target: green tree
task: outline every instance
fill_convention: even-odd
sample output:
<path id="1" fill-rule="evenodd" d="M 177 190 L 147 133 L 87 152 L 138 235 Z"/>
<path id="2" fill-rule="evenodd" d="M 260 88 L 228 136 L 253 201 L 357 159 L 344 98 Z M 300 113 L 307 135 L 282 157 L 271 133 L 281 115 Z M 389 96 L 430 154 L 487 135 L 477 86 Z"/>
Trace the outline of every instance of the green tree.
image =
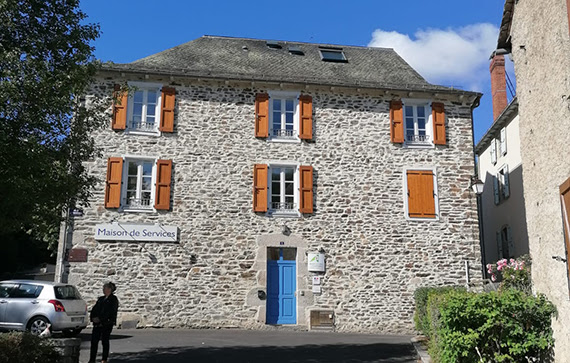
<path id="1" fill-rule="evenodd" d="M 87 203 L 95 179 L 90 177 L 82 164 L 99 153 L 90 134 L 104 122 L 100 109 L 88 105 L 82 97 L 86 92 L 100 66 L 93 54 L 94 48 L 91 44 L 100 35 L 99 25 L 86 22 L 87 15 L 79 9 L 79 0 L 0 0 L 0 237 L 26 231 L 33 238 L 40 239 L 55 245 L 63 211 L 76 204 Z"/>

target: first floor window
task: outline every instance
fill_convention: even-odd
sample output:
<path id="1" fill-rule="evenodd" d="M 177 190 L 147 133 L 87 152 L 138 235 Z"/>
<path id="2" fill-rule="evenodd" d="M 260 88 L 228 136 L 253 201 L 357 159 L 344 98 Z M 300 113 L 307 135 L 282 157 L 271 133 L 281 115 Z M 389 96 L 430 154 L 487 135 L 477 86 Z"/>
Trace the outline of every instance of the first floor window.
<path id="1" fill-rule="evenodd" d="M 298 95 L 290 95 L 277 93 L 271 94 L 270 103 L 270 113 L 271 117 L 270 124 L 270 136 L 274 139 L 297 139 L 299 134 L 298 121 Z"/>
<path id="2" fill-rule="evenodd" d="M 124 196 L 124 205 L 126 208 L 139 209 L 153 209 L 153 191 L 152 193 L 154 160 L 132 160 L 126 159 L 127 180 L 127 184 Z"/>
<path id="3" fill-rule="evenodd" d="M 561 205 L 562 213 L 562 219 L 564 234 L 564 241 L 566 256 L 567 278 L 570 278 L 570 177 L 559 187 Z M 568 282 L 570 283 L 570 279 Z"/>
<path id="4" fill-rule="evenodd" d="M 127 121 L 127 129 L 132 131 L 153 132 L 158 132 L 160 113 L 160 103 L 161 95 L 160 86 L 158 85 L 133 84 L 134 92 L 131 92 L 129 96 L 131 98 L 128 103 L 129 107 Z"/>
<path id="5" fill-rule="evenodd" d="M 494 202 L 497 206 L 502 200 L 508 199 L 510 195 L 510 186 L 508 166 L 504 165 L 499 171 L 493 180 L 494 192 Z"/>
<path id="6" fill-rule="evenodd" d="M 427 105 L 417 105 L 409 104 L 404 106 L 405 128 L 405 138 L 406 144 L 432 144 L 431 135 L 431 131 L 428 126 L 429 120 Z"/>
<path id="7" fill-rule="evenodd" d="M 283 167 L 271 167 L 271 181 L 270 185 L 271 205 L 271 210 L 275 211 L 290 212 L 295 212 L 297 209 L 295 180 L 296 172 L 296 167 L 281 166 Z"/>

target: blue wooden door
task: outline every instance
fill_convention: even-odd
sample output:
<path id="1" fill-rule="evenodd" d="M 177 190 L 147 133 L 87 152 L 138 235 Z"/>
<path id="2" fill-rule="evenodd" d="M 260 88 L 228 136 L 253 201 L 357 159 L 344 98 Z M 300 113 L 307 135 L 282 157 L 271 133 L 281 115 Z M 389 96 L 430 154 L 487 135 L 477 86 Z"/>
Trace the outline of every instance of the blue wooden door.
<path id="1" fill-rule="evenodd" d="M 267 260 L 267 291 L 266 324 L 296 324 L 296 299 L 295 295 L 296 287 L 296 260 L 283 260 L 283 252 L 280 248 L 278 260 Z"/>

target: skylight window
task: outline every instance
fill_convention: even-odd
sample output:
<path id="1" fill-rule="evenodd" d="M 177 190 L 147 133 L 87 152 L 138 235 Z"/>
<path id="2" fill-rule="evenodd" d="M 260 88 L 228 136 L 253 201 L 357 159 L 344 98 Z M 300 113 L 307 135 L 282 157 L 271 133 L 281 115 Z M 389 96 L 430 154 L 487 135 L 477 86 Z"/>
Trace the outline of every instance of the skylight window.
<path id="1" fill-rule="evenodd" d="M 289 45 L 288 49 L 291 54 L 298 55 L 304 55 L 304 53 L 298 45 Z"/>
<path id="2" fill-rule="evenodd" d="M 266 41 L 266 44 L 268 48 L 273 49 L 282 49 L 282 46 L 276 41 Z"/>
<path id="3" fill-rule="evenodd" d="M 347 60 L 341 48 L 321 48 L 319 49 L 322 61 L 335 62 L 347 62 Z"/>

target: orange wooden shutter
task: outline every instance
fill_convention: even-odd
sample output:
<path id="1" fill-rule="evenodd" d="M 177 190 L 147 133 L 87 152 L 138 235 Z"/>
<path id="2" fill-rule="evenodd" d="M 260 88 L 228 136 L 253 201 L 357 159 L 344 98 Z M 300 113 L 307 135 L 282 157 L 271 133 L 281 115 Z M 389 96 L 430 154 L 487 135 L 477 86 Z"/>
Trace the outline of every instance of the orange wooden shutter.
<path id="1" fill-rule="evenodd" d="M 432 103 L 432 117 L 434 132 L 434 144 L 442 145 L 446 144 L 445 117 L 445 111 L 443 103 Z"/>
<path id="2" fill-rule="evenodd" d="M 408 213 L 410 218 L 435 218 L 435 196 L 433 175 L 433 171 L 415 170 L 407 170 L 407 177 Z"/>
<path id="3" fill-rule="evenodd" d="M 107 173 L 106 181 L 105 198 L 105 208 L 119 208 L 121 199 L 122 172 L 123 168 L 123 159 L 118 157 L 112 157 L 108 158 Z"/>
<path id="4" fill-rule="evenodd" d="M 570 179 L 567 179 L 560 187 L 560 194 L 562 210 L 565 244 L 567 271 L 568 276 L 570 276 Z"/>
<path id="5" fill-rule="evenodd" d="M 114 88 L 113 99 L 113 105 L 112 128 L 114 130 L 122 130 L 126 129 L 127 110 L 128 94 L 126 91 L 121 91 L 121 87 L 119 84 L 115 84 Z"/>
<path id="6" fill-rule="evenodd" d="M 312 104 L 312 97 L 308 95 L 302 95 L 299 97 L 300 121 L 299 139 L 311 140 L 313 136 L 312 116 L 313 109 Z"/>
<path id="7" fill-rule="evenodd" d="M 156 182 L 155 203 L 154 207 L 158 210 L 170 210 L 171 181 L 172 175 L 172 160 L 157 160 L 156 167 Z"/>
<path id="8" fill-rule="evenodd" d="M 159 129 L 162 132 L 172 133 L 174 130 L 174 120 L 175 98 L 175 89 L 171 87 L 163 87 L 161 99 L 162 99 L 161 106 L 161 117 Z"/>
<path id="9" fill-rule="evenodd" d="M 404 143 L 404 131 L 403 108 L 402 101 L 397 100 L 393 100 L 390 104 L 390 118 L 391 128 L 390 126 L 391 141 L 394 143 Z"/>
<path id="10" fill-rule="evenodd" d="M 263 138 L 267 138 L 269 135 L 269 98 L 268 94 L 264 93 L 256 94 L 255 103 L 255 137 Z"/>
<path id="11" fill-rule="evenodd" d="M 264 164 L 254 164 L 253 187 L 253 208 L 254 212 L 267 212 L 268 196 L 268 165 Z"/>
<path id="12" fill-rule="evenodd" d="M 299 202 L 300 206 L 299 211 L 302 213 L 313 213 L 313 166 L 300 166 L 299 168 L 300 182 L 300 198 Z"/>

